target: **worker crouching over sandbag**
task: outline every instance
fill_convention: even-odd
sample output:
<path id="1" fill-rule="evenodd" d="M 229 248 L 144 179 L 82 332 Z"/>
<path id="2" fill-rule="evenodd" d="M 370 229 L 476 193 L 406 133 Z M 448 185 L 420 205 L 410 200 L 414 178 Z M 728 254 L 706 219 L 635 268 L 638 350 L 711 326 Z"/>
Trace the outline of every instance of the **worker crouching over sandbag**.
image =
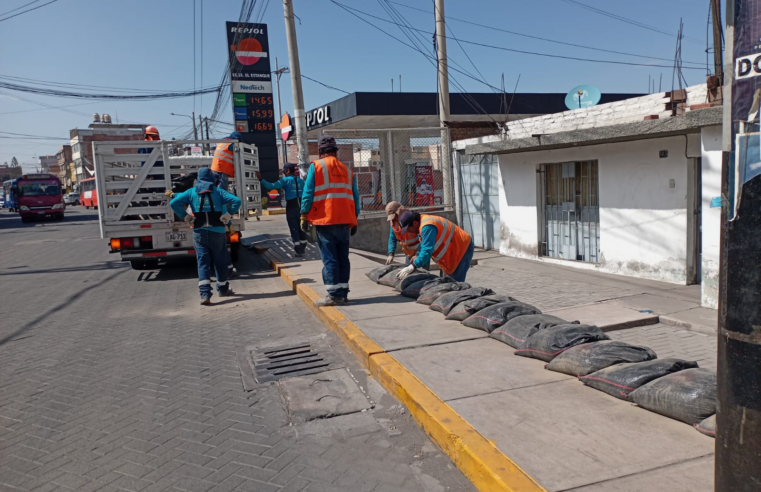
<path id="1" fill-rule="evenodd" d="M 542 312 L 533 306 L 516 301 L 509 301 L 488 307 L 472 315 L 461 323 L 465 326 L 478 329 L 490 333 L 510 320 L 519 316 L 537 314 Z"/>
<path id="2" fill-rule="evenodd" d="M 429 285 L 427 282 L 424 287 L 420 292 L 420 294 L 416 302 L 425 305 L 430 305 L 439 297 L 449 292 L 466 290 L 471 288 L 471 285 L 465 282 L 460 282 L 452 281 L 454 282 L 438 283 Z M 436 282 L 435 280 L 429 282 Z"/>
<path id="3" fill-rule="evenodd" d="M 716 413 L 716 372 L 709 369 L 698 368 L 684 370 L 655 380 L 630 393 L 629 400 L 635 402 L 640 406 L 656 413 L 693 425 L 698 423 Z"/>
<path id="4" fill-rule="evenodd" d="M 514 348 L 520 348 L 527 338 L 538 331 L 546 328 L 563 324 L 569 324 L 569 322 L 558 317 L 546 314 L 538 314 L 534 315 L 526 315 L 517 317 L 510 320 L 500 327 L 490 333 L 490 337 L 494 338 Z M 579 322 L 572 322 L 576 324 Z"/>
<path id="5" fill-rule="evenodd" d="M 430 309 L 439 312 L 447 316 L 452 308 L 461 302 L 472 299 L 494 294 L 494 292 L 490 289 L 482 287 L 477 287 L 459 291 L 450 292 L 439 297 L 430 305 Z"/>
<path id="6" fill-rule="evenodd" d="M 555 357 L 546 367 L 546 369 L 579 377 L 589 374 L 616 364 L 642 362 L 656 359 L 656 353 L 648 347 L 638 346 L 619 341 L 601 341 L 579 345 L 571 348 Z"/>
<path id="7" fill-rule="evenodd" d="M 609 367 L 579 378 L 584 384 L 618 398 L 626 400 L 631 392 L 652 381 L 670 374 L 687 369 L 698 368 L 697 362 L 673 358 L 668 358 L 636 363 L 626 363 Z"/>
<path id="8" fill-rule="evenodd" d="M 530 336 L 514 354 L 537 359 L 549 362 L 563 352 L 577 345 L 610 339 L 601 329 L 594 325 L 574 324 L 567 324 L 549 327 Z"/>
<path id="9" fill-rule="evenodd" d="M 399 270 L 404 267 L 398 265 L 396 268 L 388 272 L 384 275 L 380 277 L 377 283 L 388 287 L 395 288 L 398 281 L 397 276 Z"/>
<path id="10" fill-rule="evenodd" d="M 463 301 L 451 308 L 449 313 L 446 317 L 447 320 L 463 321 L 474 314 L 484 309 L 493 305 L 516 300 L 513 298 L 508 296 L 492 295 L 485 296 Z"/>

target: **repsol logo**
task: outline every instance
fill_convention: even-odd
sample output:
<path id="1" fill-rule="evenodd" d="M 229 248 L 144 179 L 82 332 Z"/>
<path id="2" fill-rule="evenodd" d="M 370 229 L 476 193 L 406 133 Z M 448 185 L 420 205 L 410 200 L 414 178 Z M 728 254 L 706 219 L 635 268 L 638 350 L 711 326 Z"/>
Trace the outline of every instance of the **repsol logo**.
<path id="1" fill-rule="evenodd" d="M 735 62 L 736 63 L 735 78 L 740 79 L 754 77 L 761 75 L 761 53 L 759 54 L 751 55 L 737 58 Z"/>
<path id="2" fill-rule="evenodd" d="M 331 120 L 330 110 L 330 106 L 327 105 L 311 111 L 306 114 L 307 129 L 308 128 L 318 125 L 329 123 Z"/>
<path id="3" fill-rule="evenodd" d="M 244 34 L 265 34 L 264 29 L 262 28 L 247 28 L 231 27 L 231 32 L 233 33 Z"/>

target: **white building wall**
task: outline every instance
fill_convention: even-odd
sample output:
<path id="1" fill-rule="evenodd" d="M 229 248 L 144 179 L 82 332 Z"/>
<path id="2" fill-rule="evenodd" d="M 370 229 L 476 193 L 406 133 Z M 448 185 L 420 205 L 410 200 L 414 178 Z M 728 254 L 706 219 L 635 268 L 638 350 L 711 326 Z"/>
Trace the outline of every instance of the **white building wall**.
<path id="1" fill-rule="evenodd" d="M 596 267 L 607 272 L 679 283 L 686 283 L 687 231 L 687 164 L 685 136 L 564 149 L 500 155 L 499 160 L 503 190 L 500 194 L 501 245 L 500 252 L 510 256 L 538 258 L 539 227 L 537 187 L 537 170 L 540 164 L 587 160 L 597 160 L 599 169 L 600 235 L 601 263 Z M 571 266 L 590 267 L 586 263 L 569 261 L 563 263 Z M 668 150 L 668 158 L 658 158 L 661 150 Z M 674 180 L 674 188 L 669 187 L 670 179 Z"/>
<path id="2" fill-rule="evenodd" d="M 721 207 L 711 208 L 711 200 L 721 196 L 722 141 L 722 128 L 718 126 L 703 128 L 701 133 L 702 151 L 702 204 L 701 208 L 702 222 L 702 261 L 701 274 L 702 306 L 716 309 L 718 305 L 719 275 Z"/>

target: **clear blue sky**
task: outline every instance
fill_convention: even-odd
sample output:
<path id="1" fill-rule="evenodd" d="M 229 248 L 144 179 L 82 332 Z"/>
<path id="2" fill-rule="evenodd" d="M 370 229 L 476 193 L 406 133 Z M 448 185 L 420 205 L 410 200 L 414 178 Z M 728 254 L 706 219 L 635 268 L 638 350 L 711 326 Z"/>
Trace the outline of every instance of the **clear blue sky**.
<path id="1" fill-rule="evenodd" d="M 193 90 L 193 0 L 59 0 L 50 5 L 0 23 L 0 75 L 69 83 L 157 90 Z M 457 18 L 530 35 L 612 50 L 673 59 L 676 38 L 606 17 L 564 0 L 446 0 L 446 12 L 455 35 L 462 40 L 564 56 L 668 65 L 672 63 L 571 47 L 486 29 L 456 21 Z M 436 72 L 422 55 L 386 36 L 327 0 L 294 0 L 302 70 L 304 74 L 346 91 L 391 91 L 391 79 L 402 75 L 404 91 L 436 91 Z M 109 102 L 49 97 L 0 89 L 0 131 L 67 138 L 70 128 L 87 128 L 93 112 L 109 113 L 121 122 L 144 122 L 158 126 L 164 139 L 186 132 L 190 119 L 170 116 L 170 112 L 209 115 L 216 96 L 145 102 Z M 663 73 L 663 90 L 671 89 L 672 68 L 625 66 L 534 56 L 463 44 L 469 56 L 489 83 L 499 87 L 502 73 L 509 93 L 520 73 L 519 92 L 566 92 L 577 84 L 596 84 L 603 92 L 646 92 L 649 74 L 656 79 Z M 584 3 L 674 34 L 683 16 L 687 39 L 683 41 L 683 60 L 705 64 L 706 30 L 709 2 L 690 0 L 578 0 Z M 204 0 L 203 43 L 201 47 L 200 0 L 196 0 L 196 87 L 215 85 L 220 80 L 227 57 L 224 22 L 238 19 L 241 0 Z M 10 162 L 12 155 L 25 165 L 39 162 L 33 156 L 54 154 L 64 141 L 5 139 L 0 139 L 0 162 Z M 271 56 L 286 65 L 288 60 L 281 0 L 270 1 L 262 22 L 268 23 Z M 428 31 L 433 31 L 432 0 L 397 0 L 403 4 L 431 11 L 430 15 L 394 4 L 413 26 Z M 341 98 L 342 94 L 305 80 L 303 84 L 307 109 Z M 384 18 L 389 18 L 377 0 L 338 0 L 345 4 Z M 456 42 L 448 40 L 449 59 L 478 76 Z M 454 76 L 468 92 L 490 92 L 488 87 L 453 71 Z M 282 77 L 283 110 L 292 111 L 290 77 Z M 705 81 L 704 70 L 684 70 L 689 86 Z M 372 23 L 407 42 L 397 26 L 373 19 Z M 6 0 L 0 3 L 0 14 L 21 6 L 30 0 Z M 51 109 L 13 98 L 18 97 L 46 105 L 69 106 L 65 110 Z M 232 121 L 232 108 L 227 109 L 223 120 Z"/>

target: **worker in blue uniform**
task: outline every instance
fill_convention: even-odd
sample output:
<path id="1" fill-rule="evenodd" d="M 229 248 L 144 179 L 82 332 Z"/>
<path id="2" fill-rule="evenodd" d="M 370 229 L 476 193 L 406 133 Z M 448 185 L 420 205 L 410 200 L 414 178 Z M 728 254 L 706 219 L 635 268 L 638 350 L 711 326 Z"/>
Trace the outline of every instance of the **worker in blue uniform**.
<path id="1" fill-rule="evenodd" d="M 307 244 L 307 237 L 305 233 L 300 227 L 300 218 L 301 198 L 304 188 L 304 181 L 299 175 L 297 164 L 287 163 L 283 166 L 282 177 L 274 182 L 269 182 L 261 178 L 261 173 L 257 171 L 257 178 L 260 180 L 262 187 L 268 190 L 279 189 L 284 190 L 284 196 L 286 203 L 286 218 L 293 243 L 296 257 L 303 257 Z"/>

